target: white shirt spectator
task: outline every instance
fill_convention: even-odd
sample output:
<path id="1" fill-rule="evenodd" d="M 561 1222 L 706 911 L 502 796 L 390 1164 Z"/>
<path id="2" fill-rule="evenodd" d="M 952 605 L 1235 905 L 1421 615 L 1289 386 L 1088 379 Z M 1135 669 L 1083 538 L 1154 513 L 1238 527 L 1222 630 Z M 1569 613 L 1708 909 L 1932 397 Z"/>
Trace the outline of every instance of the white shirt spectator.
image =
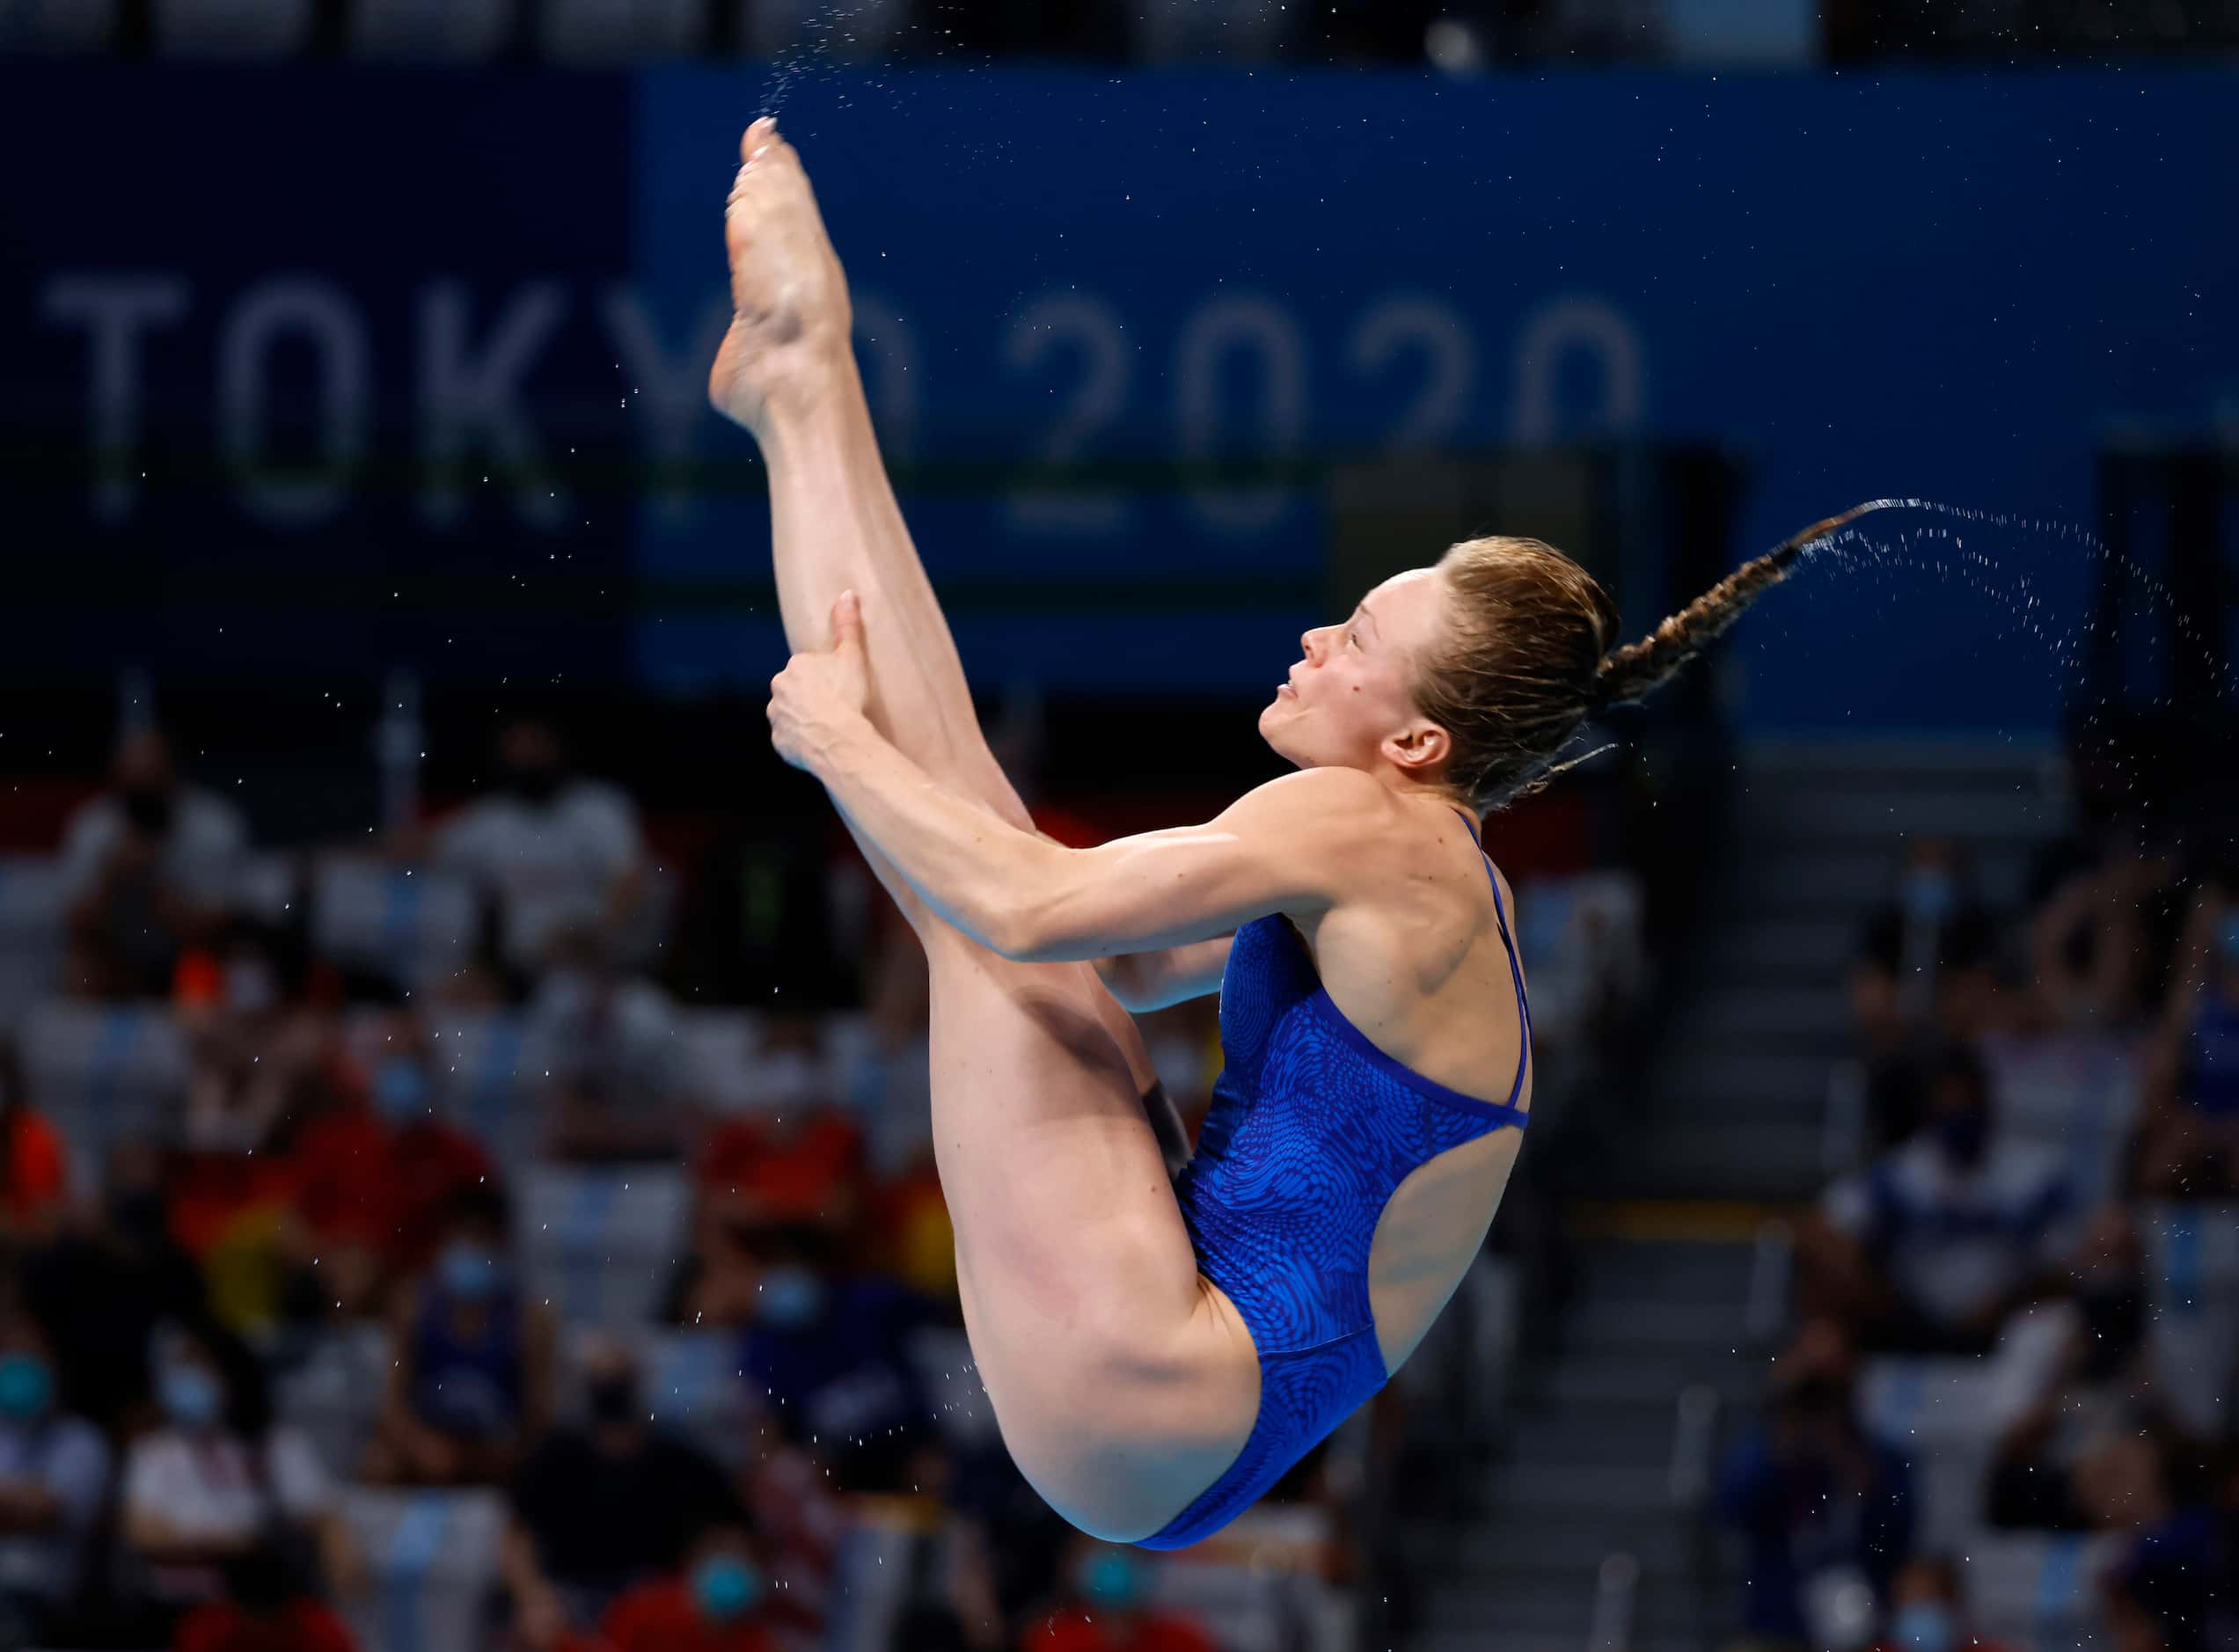
<path id="1" fill-rule="evenodd" d="M 1957 1167 L 1932 1132 L 1915 1137 L 1857 1174 L 1838 1181 L 1824 1196 L 1823 1211 L 1830 1223 L 1858 1242 L 1897 1291 L 1922 1312 L 1947 1326 L 1956 1326 L 2020 1286 L 2073 1244 L 2074 1202 L 2058 1154 L 2034 1145 L 1994 1141 L 1973 1168 Z"/>
<path id="2" fill-rule="evenodd" d="M 494 796 L 470 804 L 436 834 L 435 854 L 442 866 L 465 874 L 500 899 L 503 952 L 512 966 L 528 972 L 539 965 L 547 941 L 564 925 L 598 924 L 616 881 L 642 858 L 642 845 L 634 808 L 620 792 L 598 781 L 570 780 L 546 804 L 533 804 L 512 796 Z"/>
<path id="3" fill-rule="evenodd" d="M 44 1531 L 0 1534 L 0 1590 L 55 1601 L 68 1594 L 77 1582 L 84 1543 L 101 1511 L 108 1486 L 111 1454 L 100 1431 L 78 1417 L 50 1415 L 33 1423 L 0 1422 L 0 1482 L 35 1484 L 55 1500 L 62 1511 L 59 1524 Z"/>
<path id="4" fill-rule="evenodd" d="M 293 1520 L 311 1520 L 329 1511 L 333 1496 L 332 1482 L 305 1436 L 291 1427 L 279 1426 L 267 1433 L 260 1463 L 247 1443 L 230 1434 L 196 1436 L 169 1428 L 143 1436 L 128 1449 L 122 1500 L 128 1514 L 136 1509 L 159 1516 L 172 1530 L 188 1539 L 222 1544 L 254 1535 L 273 1507 Z"/>
<path id="5" fill-rule="evenodd" d="M 230 902 L 249 841 L 246 822 L 239 812 L 211 792 L 182 784 L 172 793 L 172 812 L 159 864 L 164 883 L 200 904 L 215 907 Z M 128 830 L 126 809 L 113 793 L 86 801 L 74 813 L 66 827 L 60 858 L 66 901 L 77 901 L 90 889 Z"/>

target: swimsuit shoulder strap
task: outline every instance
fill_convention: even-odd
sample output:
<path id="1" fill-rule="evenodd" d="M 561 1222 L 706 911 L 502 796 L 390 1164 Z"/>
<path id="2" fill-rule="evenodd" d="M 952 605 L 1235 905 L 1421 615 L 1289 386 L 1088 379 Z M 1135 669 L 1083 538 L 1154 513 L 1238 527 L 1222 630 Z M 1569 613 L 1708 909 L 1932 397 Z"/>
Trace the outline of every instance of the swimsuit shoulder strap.
<path id="1" fill-rule="evenodd" d="M 1518 1066 L 1508 1104 L 1512 1107 L 1520 1093 L 1530 1056 L 1531 1043 L 1530 1015 L 1517 951 L 1505 913 L 1498 880 L 1489 857 L 1484 856 L 1477 828 L 1466 813 L 1458 808 L 1454 811 L 1463 821 L 1485 862 L 1496 904 L 1496 918 L 1511 969 L 1511 976 L 1518 1006 L 1523 1038 Z"/>

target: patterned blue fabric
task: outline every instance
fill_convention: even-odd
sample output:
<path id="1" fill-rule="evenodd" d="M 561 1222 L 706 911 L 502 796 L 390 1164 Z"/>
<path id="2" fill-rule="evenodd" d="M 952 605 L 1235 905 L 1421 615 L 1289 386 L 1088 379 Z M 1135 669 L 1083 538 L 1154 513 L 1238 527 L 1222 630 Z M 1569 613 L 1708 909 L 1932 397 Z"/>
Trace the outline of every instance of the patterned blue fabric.
<path id="1" fill-rule="evenodd" d="M 1194 1157 L 1174 1185 L 1203 1274 L 1229 1295 L 1253 1338 L 1260 1361 L 1262 1389 L 1255 1428 L 1235 1460 L 1211 1488 L 1140 1547 L 1171 1550 L 1195 1543 L 1232 1521 L 1387 1380 L 1372 1318 L 1367 1261 L 1379 1218 L 1401 1181 L 1430 1159 L 1503 1127 L 1524 1125 L 1527 1116 L 1514 1107 L 1529 1060 L 1529 1012 L 1496 879 L 1493 891 L 1524 1029 L 1524 1049 L 1508 1104 L 1488 1103 L 1429 1080 L 1380 1049 L 1343 1017 L 1321 987 L 1305 942 L 1281 913 L 1260 918 L 1237 931 L 1222 981 L 1219 1017 L 1226 1064 Z"/>

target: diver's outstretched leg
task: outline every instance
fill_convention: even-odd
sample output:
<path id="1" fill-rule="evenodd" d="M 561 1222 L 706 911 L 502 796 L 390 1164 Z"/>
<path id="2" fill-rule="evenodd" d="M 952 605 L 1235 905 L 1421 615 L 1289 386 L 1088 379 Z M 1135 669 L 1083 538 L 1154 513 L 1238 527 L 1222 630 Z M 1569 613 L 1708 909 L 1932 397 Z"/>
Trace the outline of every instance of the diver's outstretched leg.
<path id="1" fill-rule="evenodd" d="M 1202 1278 L 1142 1099 L 1155 1078 L 1135 1025 L 1088 963 L 1026 964 L 999 957 L 930 913 L 871 841 L 856 839 L 926 946 L 930 972 L 932 1107 L 936 1158 L 955 1234 L 960 1290 L 978 1369 L 1015 1461 L 1051 1504 L 1086 1530 L 1123 1540 L 1155 1531 L 1225 1470 L 1251 1430 L 1259 1397 L 1257 1356 L 1232 1303 Z M 852 363 L 845 285 L 796 155 L 757 121 L 727 216 L 736 319 L 717 362 L 710 393 L 718 408 L 756 432 L 770 464 L 777 583 L 788 642 L 796 651 L 830 647 L 830 610 L 844 588 L 862 595 L 874 725 L 932 776 L 1028 830 L 1033 825 L 981 735 L 955 647 L 888 485 Z"/>

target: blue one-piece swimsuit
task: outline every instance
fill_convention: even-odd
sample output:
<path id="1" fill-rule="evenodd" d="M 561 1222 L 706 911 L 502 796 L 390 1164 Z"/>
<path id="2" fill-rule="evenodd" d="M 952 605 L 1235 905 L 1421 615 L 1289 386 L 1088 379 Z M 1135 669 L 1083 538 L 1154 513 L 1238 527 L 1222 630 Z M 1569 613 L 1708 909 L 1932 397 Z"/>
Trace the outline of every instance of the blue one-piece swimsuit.
<path id="1" fill-rule="evenodd" d="M 1212 1486 L 1141 1547 L 1172 1550 L 1196 1543 L 1235 1518 L 1387 1380 L 1372 1315 L 1367 1262 L 1379 1219 L 1394 1192 L 1412 1171 L 1439 1154 L 1501 1128 L 1524 1126 L 1527 1115 L 1516 1107 L 1530 1054 L 1529 1015 L 1519 965 L 1495 878 L 1496 910 L 1516 988 L 1525 1044 L 1508 1104 L 1481 1101 L 1426 1078 L 1378 1048 L 1339 1012 L 1320 983 L 1308 947 L 1281 913 L 1262 917 L 1237 930 L 1222 980 L 1219 1016 L 1225 1064 L 1194 1156 L 1174 1183 L 1202 1273 L 1230 1297 L 1252 1337 L 1260 1360 L 1262 1388 L 1255 1427 L 1237 1458 Z"/>

